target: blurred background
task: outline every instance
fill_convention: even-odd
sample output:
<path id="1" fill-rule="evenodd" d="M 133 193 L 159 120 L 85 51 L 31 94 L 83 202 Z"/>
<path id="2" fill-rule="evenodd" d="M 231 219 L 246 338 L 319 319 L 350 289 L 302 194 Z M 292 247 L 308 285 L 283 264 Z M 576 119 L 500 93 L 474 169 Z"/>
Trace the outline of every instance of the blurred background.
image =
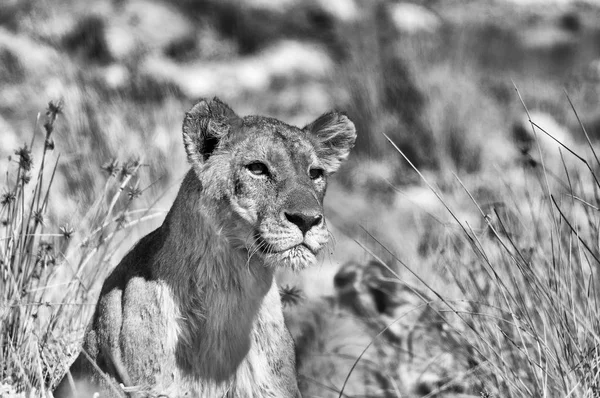
<path id="1" fill-rule="evenodd" d="M 349 260 L 363 265 L 374 259 L 384 262 L 415 289 L 438 291 L 458 299 L 469 299 L 460 285 L 461 266 L 476 261 L 464 252 L 471 240 L 456 235 L 465 232 L 484 239 L 495 219 L 503 230 L 509 223 L 517 231 L 499 235 L 513 237 L 521 251 L 535 252 L 549 236 L 536 227 L 545 209 L 541 195 L 576 185 L 593 197 L 592 184 L 571 182 L 569 171 L 583 165 L 545 133 L 533 130 L 527 118 L 574 151 L 590 154 L 600 138 L 600 2 L 589 0 L 433 0 L 411 1 L 371 0 L 0 0 L 0 193 L 11 193 L 19 147 L 33 143 L 34 162 L 49 153 L 58 161 L 41 172 L 53 181 L 42 224 L 49 235 L 42 243 L 57 268 L 63 267 L 70 247 L 90 248 L 90 240 L 106 247 L 79 255 L 76 267 L 58 272 L 63 277 L 81 266 L 96 269 L 85 283 L 86 303 L 93 303 L 101 282 L 135 241 L 161 223 L 188 168 L 180 135 L 183 114 L 198 98 L 218 96 L 241 115 L 261 113 L 301 127 L 332 107 L 346 112 L 356 125 L 359 139 L 349 160 L 331 182 L 325 206 L 335 243 L 320 265 L 298 275 L 281 273 L 280 284 L 294 287 L 309 304 L 339 294 L 344 281 L 334 286 L 334 276 Z M 534 387 L 527 388 L 487 375 L 466 384 L 459 392 L 538 396 Z M 49 138 L 43 116 L 49 101 L 63 104 Z M 64 367 L 65 349 L 59 350 L 45 380 L 49 387 Z M 62 346 L 76 343 L 86 322 L 84 315 L 73 333 Z M 435 396 L 440 377 L 415 395 Z M 476 355 L 484 356 L 484 349 L 467 352 L 470 361 L 463 369 L 473 369 Z M 541 376 L 528 365 L 514 379 Z M 96 239 L 97 226 L 112 238 L 126 224 L 116 240 Z M 11 374 L 6 365 L 2 374 L 9 385 L 23 377 Z M 340 391 L 342 377 L 320 389 Z M 98 224 L 97 210 L 108 208 L 106 222 Z M 427 372 L 421 367 L 413 379 L 421 380 Z M 47 134 L 45 151 L 38 146 Z M 438 361 L 432 353 L 424 361 Z M 422 179 L 407 160 L 422 173 Z"/>
<path id="2" fill-rule="evenodd" d="M 454 172 L 466 178 L 477 176 L 487 185 L 497 182 L 496 174 L 520 170 L 524 155 L 529 155 L 533 137 L 515 86 L 537 122 L 561 140 L 577 140 L 572 131 L 580 128 L 563 92 L 567 90 L 594 141 L 600 134 L 599 84 L 600 80 L 600 11 L 592 1 L 428 1 L 414 2 L 335 0 L 162 1 L 156 0 L 90 1 L 51 1 L 3 0 L 0 9 L 0 119 L 1 155 L 4 159 L 33 137 L 37 114 L 44 111 L 49 100 L 62 101 L 65 107 L 53 134 L 61 158 L 53 191 L 52 216 L 60 224 L 72 222 L 97 198 L 105 183 L 103 164 L 141 159 L 145 168 L 139 188 L 144 190 L 141 200 L 151 204 L 162 194 L 158 207 L 168 208 L 187 167 L 180 137 L 182 114 L 200 97 L 219 96 L 241 115 L 263 114 L 301 126 L 333 107 L 347 112 L 358 128 L 358 142 L 350 161 L 334 182 L 328 198 L 331 224 L 353 238 L 359 225 L 384 229 L 392 245 L 412 257 L 422 231 L 414 231 L 412 215 L 419 207 L 439 206 L 430 191 L 422 189 L 417 175 L 384 137 L 385 133 L 423 173 L 431 173 L 437 181 L 449 180 Z M 335 263 L 362 254 L 361 248 L 336 252 Z"/>

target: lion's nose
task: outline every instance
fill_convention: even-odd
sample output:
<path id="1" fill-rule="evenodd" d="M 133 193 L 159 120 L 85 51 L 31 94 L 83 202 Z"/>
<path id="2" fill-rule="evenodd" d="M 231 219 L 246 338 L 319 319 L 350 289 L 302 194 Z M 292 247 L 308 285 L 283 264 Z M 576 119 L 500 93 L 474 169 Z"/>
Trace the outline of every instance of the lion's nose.
<path id="1" fill-rule="evenodd" d="M 285 216 L 287 220 L 298 227 L 304 236 L 313 226 L 318 225 L 322 219 L 322 215 L 317 215 L 298 213 L 290 213 L 284 212 Z"/>

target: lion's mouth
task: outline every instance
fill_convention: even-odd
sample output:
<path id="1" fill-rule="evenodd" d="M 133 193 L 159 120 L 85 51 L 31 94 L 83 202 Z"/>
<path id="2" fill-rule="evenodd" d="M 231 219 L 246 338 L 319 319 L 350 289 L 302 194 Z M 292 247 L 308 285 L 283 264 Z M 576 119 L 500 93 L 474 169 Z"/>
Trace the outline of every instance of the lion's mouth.
<path id="1" fill-rule="evenodd" d="M 310 251 L 313 255 L 317 255 L 318 254 L 317 251 L 307 245 L 306 243 L 302 242 L 302 243 L 294 247 L 303 247 Z"/>
<path id="2" fill-rule="evenodd" d="M 258 232 L 255 232 L 254 239 L 256 247 L 256 251 L 263 254 L 275 254 L 288 252 L 292 250 L 305 249 L 315 256 L 318 254 L 318 251 L 314 249 L 309 246 L 304 242 L 295 245 L 284 249 L 278 250 L 272 244 L 267 242 Z"/>
<path id="3" fill-rule="evenodd" d="M 255 236 L 255 248 L 253 253 L 258 253 L 263 259 L 266 266 L 277 267 L 288 267 L 295 271 L 301 270 L 315 263 L 317 258 L 317 251 L 304 242 L 299 243 L 293 246 L 278 250 L 277 246 L 269 243 L 263 238 L 259 236 Z"/>

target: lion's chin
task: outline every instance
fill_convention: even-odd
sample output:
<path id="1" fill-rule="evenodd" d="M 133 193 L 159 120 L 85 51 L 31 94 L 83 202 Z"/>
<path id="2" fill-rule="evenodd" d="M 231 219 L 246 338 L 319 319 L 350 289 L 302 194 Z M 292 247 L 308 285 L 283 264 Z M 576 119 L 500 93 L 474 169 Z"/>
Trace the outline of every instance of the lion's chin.
<path id="1" fill-rule="evenodd" d="M 288 267 L 295 271 L 300 271 L 316 263 L 317 259 L 314 253 L 307 247 L 303 245 L 298 245 L 289 249 L 279 252 L 265 254 L 265 265 L 275 267 Z"/>

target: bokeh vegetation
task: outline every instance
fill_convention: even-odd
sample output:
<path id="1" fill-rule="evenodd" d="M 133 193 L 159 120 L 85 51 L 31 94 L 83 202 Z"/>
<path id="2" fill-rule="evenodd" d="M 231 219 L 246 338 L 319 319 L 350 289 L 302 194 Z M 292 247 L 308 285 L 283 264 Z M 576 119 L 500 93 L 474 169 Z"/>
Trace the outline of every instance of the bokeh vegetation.
<path id="1" fill-rule="evenodd" d="M 285 1 L 99 0 L 95 2 L 10 0 L 0 2 L 0 220 L 0 394 L 46 394 L 62 376 L 78 345 L 103 279 L 137 239 L 159 225 L 187 168 L 179 134 L 183 113 L 198 97 L 219 95 L 241 114 L 266 114 L 301 126 L 331 107 L 346 111 L 360 134 L 352 158 L 332 183 L 325 203 L 337 249 L 324 257 L 323 264 L 296 277 L 282 272 L 280 282 L 299 286 L 305 299 L 298 312 L 326 330 L 317 314 L 334 298 L 333 277 L 340 265 L 350 260 L 365 263 L 375 258 L 389 267 L 391 278 L 407 288 L 381 294 L 410 296 L 401 313 L 372 315 L 384 324 L 357 317 L 367 332 L 357 333 L 356 314 L 349 310 L 343 344 L 361 346 L 343 361 L 313 363 L 314 367 L 339 367 L 339 374 L 327 380 L 302 379 L 323 396 L 338 396 L 350 369 L 363 349 L 386 354 L 370 381 L 388 389 L 368 389 L 368 396 L 436 396 L 458 394 L 501 397 L 593 397 L 598 395 L 598 296 L 600 164 L 596 157 L 600 128 L 600 8 L 591 1 L 387 1 L 319 0 Z M 413 333 L 418 323 L 420 344 L 408 356 L 380 331 L 394 321 Z M 360 382 L 351 373 L 344 395 L 361 395 Z M 420 349 L 420 363 L 410 360 Z"/>

